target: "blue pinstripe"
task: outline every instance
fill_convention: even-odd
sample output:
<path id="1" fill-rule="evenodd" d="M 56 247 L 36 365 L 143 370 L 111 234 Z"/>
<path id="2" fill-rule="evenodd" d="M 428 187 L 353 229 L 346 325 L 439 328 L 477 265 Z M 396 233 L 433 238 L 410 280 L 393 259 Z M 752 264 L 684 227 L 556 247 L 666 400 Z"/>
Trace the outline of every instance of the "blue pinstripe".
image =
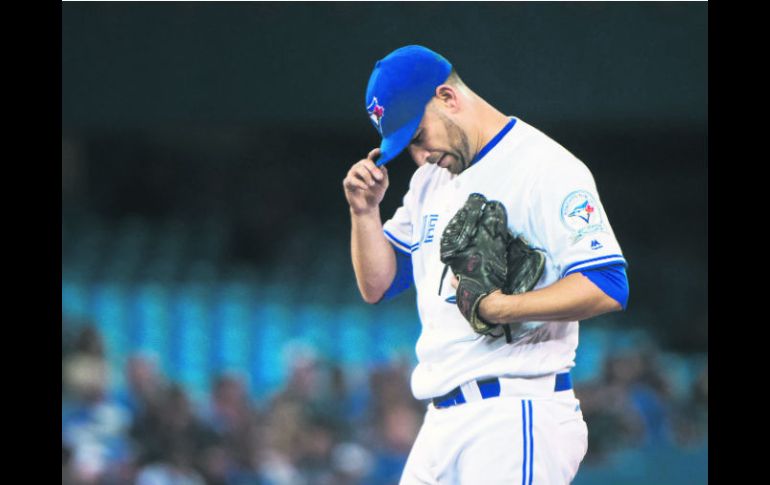
<path id="1" fill-rule="evenodd" d="M 532 400 L 528 401 L 529 411 L 528 415 L 529 421 L 529 433 L 530 441 L 529 468 L 530 476 L 529 481 L 529 485 L 531 485 L 533 481 L 533 467 L 534 447 L 533 434 L 532 429 L 533 425 L 532 406 Z"/>
<path id="2" fill-rule="evenodd" d="M 527 415 L 526 414 L 525 400 L 521 400 L 522 408 L 522 423 L 523 445 L 523 455 L 522 478 L 522 485 L 526 485 L 527 456 L 527 442 L 526 431 L 527 433 L 526 419 Z"/>

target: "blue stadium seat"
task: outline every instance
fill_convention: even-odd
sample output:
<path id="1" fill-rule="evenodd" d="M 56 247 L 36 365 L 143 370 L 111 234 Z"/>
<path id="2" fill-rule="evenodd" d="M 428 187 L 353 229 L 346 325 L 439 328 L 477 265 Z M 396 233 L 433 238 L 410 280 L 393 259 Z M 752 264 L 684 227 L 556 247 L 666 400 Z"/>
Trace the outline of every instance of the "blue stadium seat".
<path id="1" fill-rule="evenodd" d="M 330 308 L 317 304 L 300 305 L 295 311 L 293 327 L 293 333 L 296 340 L 306 342 L 312 347 L 316 349 L 324 357 L 332 357 L 333 342 L 339 338 L 339 327 L 333 324 L 333 315 Z"/>
<path id="2" fill-rule="evenodd" d="M 68 279 L 63 279 L 62 284 L 62 314 L 65 319 L 71 318 L 75 319 L 85 317 L 89 314 L 88 297 L 88 293 L 84 283 L 74 278 Z"/>
<path id="3" fill-rule="evenodd" d="M 128 330 L 132 352 L 150 352 L 159 356 L 160 370 L 165 373 L 169 370 L 171 363 L 169 357 L 169 337 L 171 324 L 169 295 L 167 287 L 154 283 L 144 283 L 135 287 L 131 295 L 131 324 Z"/>
<path id="4" fill-rule="evenodd" d="M 89 315 L 96 327 L 101 333 L 109 360 L 110 374 L 110 379 L 115 388 L 123 388 L 124 384 L 123 371 L 127 357 L 130 352 L 130 343 L 127 337 L 129 323 L 126 290 L 123 286 L 111 283 L 95 283 L 90 290 Z"/>
<path id="5" fill-rule="evenodd" d="M 241 284 L 228 284 L 223 287 L 216 297 L 213 310 L 213 316 L 212 343 L 213 347 L 212 364 L 212 371 L 217 374 L 231 370 L 239 370 L 244 371 L 248 369 L 251 343 L 252 326 L 250 320 L 251 313 L 252 293 L 251 289 Z"/>
<path id="6" fill-rule="evenodd" d="M 383 364 L 405 356 L 415 363 L 414 346 L 420 331 L 420 324 L 416 314 L 416 310 L 408 310 L 399 305 L 386 303 L 376 311 L 373 317 L 374 323 L 373 329 L 374 341 L 374 346 L 372 354 L 372 360 L 375 365 Z"/>
<path id="7" fill-rule="evenodd" d="M 256 400 L 260 400 L 274 392 L 285 382 L 287 375 L 286 362 L 284 361 L 283 346 L 291 337 L 292 316 L 288 308 L 280 304 L 262 301 L 255 303 L 250 324 L 252 328 L 251 344 L 250 373 L 252 382 L 250 387 Z"/>
<path id="8" fill-rule="evenodd" d="M 576 351 L 575 366 L 571 371 L 573 380 L 576 384 L 595 380 L 600 378 L 603 368 L 603 363 L 606 357 L 611 336 L 604 329 L 597 327 L 593 327 L 589 324 L 580 324 L 578 347 Z"/>
<path id="9" fill-rule="evenodd" d="M 331 348 L 334 355 L 339 363 L 347 367 L 362 367 L 366 365 L 374 349 L 372 313 L 359 305 L 346 305 L 336 312 L 334 325 L 338 326 L 338 331 Z"/>
<path id="10" fill-rule="evenodd" d="M 177 288 L 172 299 L 172 318 L 169 353 L 170 357 L 169 377 L 187 387 L 194 394 L 206 393 L 209 387 L 210 369 L 211 343 L 210 337 L 211 317 L 209 303 L 210 290 L 207 286 L 194 284 L 185 284 Z"/>

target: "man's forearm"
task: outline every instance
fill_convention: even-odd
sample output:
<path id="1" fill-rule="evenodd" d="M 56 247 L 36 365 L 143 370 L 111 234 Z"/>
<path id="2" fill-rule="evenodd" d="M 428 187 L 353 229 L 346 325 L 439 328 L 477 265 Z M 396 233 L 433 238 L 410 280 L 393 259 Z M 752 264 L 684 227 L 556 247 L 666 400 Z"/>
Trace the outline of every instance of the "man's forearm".
<path id="1" fill-rule="evenodd" d="M 379 210 L 378 208 L 370 213 L 362 214 L 355 214 L 351 209 L 351 255 L 358 286 L 364 300 L 369 303 L 375 303 L 380 300 L 389 287 L 395 277 L 396 269 L 395 255 L 391 246 L 384 235 Z"/>
<path id="2" fill-rule="evenodd" d="M 485 320 L 492 323 L 505 323 L 527 321 L 574 321 L 587 319 L 604 313 L 621 310 L 621 305 L 606 294 L 582 274 L 574 273 L 547 287 L 518 295 L 504 295 L 498 291 L 484 298 L 480 305 L 480 316 Z"/>

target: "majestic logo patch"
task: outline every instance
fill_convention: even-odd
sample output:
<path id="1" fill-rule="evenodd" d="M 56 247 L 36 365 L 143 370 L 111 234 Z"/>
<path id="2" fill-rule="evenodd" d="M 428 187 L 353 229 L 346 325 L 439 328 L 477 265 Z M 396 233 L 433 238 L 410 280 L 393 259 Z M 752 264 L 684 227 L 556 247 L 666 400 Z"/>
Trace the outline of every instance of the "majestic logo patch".
<path id="1" fill-rule="evenodd" d="M 381 118 L 383 117 L 385 110 L 383 106 L 379 105 L 378 100 L 375 96 L 372 101 L 367 108 L 368 113 L 370 118 L 374 124 L 381 136 L 382 134 Z"/>
<path id="2" fill-rule="evenodd" d="M 572 232 L 570 240 L 572 244 L 576 243 L 586 235 L 604 230 L 603 218 L 595 197 L 590 192 L 583 190 L 579 190 L 571 193 L 565 198 L 561 208 L 561 217 L 563 222 Z M 592 242 L 592 249 L 598 249 L 598 247 L 594 247 Z"/>
<path id="3" fill-rule="evenodd" d="M 603 246 L 601 243 L 596 240 L 592 240 L 591 243 L 591 249 L 593 250 L 597 250 L 602 248 Z"/>

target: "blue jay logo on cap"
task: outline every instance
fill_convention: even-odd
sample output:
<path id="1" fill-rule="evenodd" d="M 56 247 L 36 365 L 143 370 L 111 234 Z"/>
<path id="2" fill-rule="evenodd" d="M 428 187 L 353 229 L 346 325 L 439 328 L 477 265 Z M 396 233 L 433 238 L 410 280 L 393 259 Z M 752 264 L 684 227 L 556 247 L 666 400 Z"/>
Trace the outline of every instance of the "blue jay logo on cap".
<path id="1" fill-rule="evenodd" d="M 384 107 L 379 104 L 377 97 L 373 97 L 372 101 L 367 108 L 370 118 L 375 125 L 375 126 L 382 137 L 382 127 L 380 121 L 384 114 Z"/>

